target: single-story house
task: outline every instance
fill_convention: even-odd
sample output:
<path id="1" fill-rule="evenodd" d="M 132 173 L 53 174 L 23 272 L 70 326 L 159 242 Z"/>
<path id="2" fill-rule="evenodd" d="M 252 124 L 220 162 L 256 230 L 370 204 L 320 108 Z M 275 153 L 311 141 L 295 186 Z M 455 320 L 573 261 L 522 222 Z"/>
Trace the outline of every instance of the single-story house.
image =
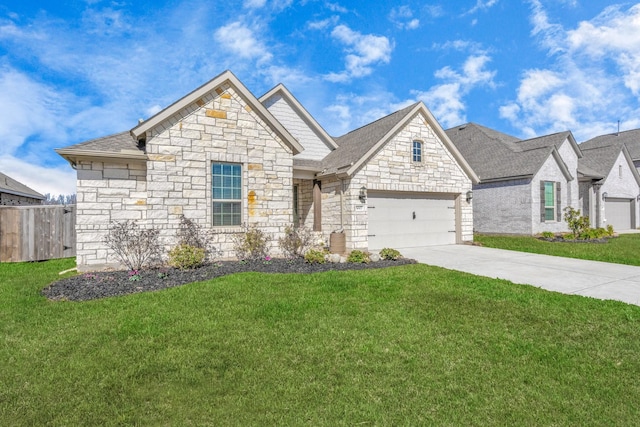
<path id="1" fill-rule="evenodd" d="M 233 257 L 232 238 L 245 225 L 255 225 L 270 235 L 273 242 L 282 236 L 286 226 L 295 223 L 311 228 L 326 241 L 332 232 L 344 232 L 347 250 L 457 243 L 473 240 L 472 226 L 471 188 L 477 177 L 425 105 L 419 102 L 338 138 L 330 137 L 283 85 L 279 85 L 258 99 L 230 71 L 226 71 L 128 131 L 55 150 L 77 170 L 77 262 L 80 272 L 117 266 L 117 261 L 102 241 L 112 221 L 136 220 L 144 226 L 157 228 L 167 250 L 173 245 L 181 215 L 216 231 L 218 249 L 228 258 Z M 277 256 L 279 249 L 275 243 L 270 250 Z"/>
<path id="2" fill-rule="evenodd" d="M 615 230 L 625 230 L 638 228 L 639 222 L 640 178 L 636 164 L 640 164 L 640 155 L 635 163 L 628 147 L 634 147 L 636 152 L 640 152 L 640 140 L 631 137 L 635 133 L 636 138 L 640 136 L 640 132 L 630 131 L 615 134 L 600 136 L 581 143 L 579 146 L 583 154 L 578 168 L 581 191 L 581 210 L 590 217 L 593 227 L 606 227 L 611 224 Z M 631 143 L 635 139 L 636 143 Z"/>
<path id="3" fill-rule="evenodd" d="M 577 174 L 578 162 L 583 155 L 570 131 L 524 140 L 473 123 L 469 123 L 446 130 L 447 134 L 478 176 L 479 181 L 473 185 L 473 206 L 474 230 L 481 233 L 533 235 L 544 231 L 561 232 L 569 230 L 562 216 L 566 206 L 578 207 L 579 189 Z"/>
<path id="4" fill-rule="evenodd" d="M 0 172 L 0 205 L 9 205 L 13 206 L 20 205 L 40 205 L 46 197 L 22 183 Z"/>

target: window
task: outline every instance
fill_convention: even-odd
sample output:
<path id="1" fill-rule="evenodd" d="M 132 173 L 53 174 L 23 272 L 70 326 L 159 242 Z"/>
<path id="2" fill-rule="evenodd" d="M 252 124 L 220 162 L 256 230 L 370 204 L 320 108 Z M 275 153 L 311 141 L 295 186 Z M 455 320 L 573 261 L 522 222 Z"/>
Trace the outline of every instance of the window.
<path id="1" fill-rule="evenodd" d="M 242 214 L 241 210 L 242 202 L 242 168 L 240 164 L 217 163 L 213 163 L 212 168 L 213 226 L 234 226 L 241 225 L 242 219 Z"/>
<path id="2" fill-rule="evenodd" d="M 413 145 L 412 154 L 413 162 L 422 162 L 422 142 L 418 141 L 413 141 Z"/>
<path id="3" fill-rule="evenodd" d="M 554 182 L 545 181 L 543 184 L 543 191 L 544 213 L 544 221 L 556 221 L 556 186 Z"/>

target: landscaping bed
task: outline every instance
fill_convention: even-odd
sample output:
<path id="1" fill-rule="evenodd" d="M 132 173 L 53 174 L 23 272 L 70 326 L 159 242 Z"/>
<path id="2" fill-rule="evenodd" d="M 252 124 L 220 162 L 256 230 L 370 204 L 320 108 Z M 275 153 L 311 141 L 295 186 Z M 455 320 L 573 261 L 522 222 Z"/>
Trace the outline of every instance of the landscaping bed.
<path id="1" fill-rule="evenodd" d="M 171 268 L 163 268 L 143 270 L 138 272 L 122 271 L 117 271 L 86 273 L 63 279 L 53 283 L 42 290 L 42 294 L 49 299 L 56 300 L 82 301 L 164 289 L 232 274 L 247 272 L 276 273 L 301 273 L 305 274 L 328 271 L 356 270 L 388 267 L 416 263 L 413 259 L 383 260 L 367 263 L 308 263 L 300 258 L 295 260 L 276 259 L 249 262 L 241 261 L 231 261 L 219 262 L 188 270 L 182 270 Z"/>

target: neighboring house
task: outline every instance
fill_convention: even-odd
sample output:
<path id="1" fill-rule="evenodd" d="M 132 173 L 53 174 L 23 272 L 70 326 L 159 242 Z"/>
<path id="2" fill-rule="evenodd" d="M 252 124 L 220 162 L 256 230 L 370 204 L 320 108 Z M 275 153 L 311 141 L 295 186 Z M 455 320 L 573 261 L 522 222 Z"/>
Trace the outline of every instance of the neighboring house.
<path id="1" fill-rule="evenodd" d="M 600 136 L 584 142 L 579 145 L 583 155 L 579 163 L 578 171 L 580 176 L 581 196 L 580 207 L 583 213 L 590 217 L 592 226 L 597 227 L 606 227 L 611 224 L 615 230 L 625 230 L 638 228 L 639 222 L 640 176 L 636 168 L 640 161 L 640 131 L 628 131 L 615 134 Z M 629 147 L 633 147 L 638 159 L 634 162 Z"/>
<path id="2" fill-rule="evenodd" d="M 228 70 L 129 131 L 55 150 L 77 170 L 77 263 L 80 271 L 119 266 L 103 241 L 111 222 L 131 219 L 159 230 L 166 249 L 174 245 L 181 214 L 203 226 L 215 230 L 218 247 L 227 258 L 232 256 L 232 237 L 246 225 L 255 225 L 269 234 L 274 242 L 283 235 L 286 226 L 297 223 L 311 228 L 326 241 L 332 232 L 344 231 L 347 249 L 374 249 L 472 241 L 472 207 L 467 195 L 477 177 L 423 103 L 417 103 L 336 139 L 331 138 L 290 93 L 281 84 L 258 99 Z M 271 254 L 277 255 L 279 250 L 274 243 Z"/>
<path id="3" fill-rule="evenodd" d="M 41 204 L 45 198 L 43 195 L 35 191 L 27 186 L 0 172 L 0 205 L 37 205 Z"/>
<path id="4" fill-rule="evenodd" d="M 577 176 L 578 163 L 582 153 L 571 133 L 567 131 L 541 137 L 524 140 L 472 123 L 450 128 L 446 133 L 471 166 L 480 180 L 473 185 L 473 208 L 474 230 L 483 233 L 518 234 L 533 235 L 544 231 L 559 232 L 568 231 L 567 225 L 563 218 L 563 210 L 568 206 L 577 207 L 579 203 L 579 186 Z"/>

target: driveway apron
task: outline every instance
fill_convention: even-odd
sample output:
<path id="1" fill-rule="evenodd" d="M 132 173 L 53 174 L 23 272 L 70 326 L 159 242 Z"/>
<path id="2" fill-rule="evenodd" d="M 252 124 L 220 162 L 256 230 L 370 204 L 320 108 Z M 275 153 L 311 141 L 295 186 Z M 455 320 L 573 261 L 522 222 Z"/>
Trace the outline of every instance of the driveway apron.
<path id="1" fill-rule="evenodd" d="M 470 273 L 477 275 L 508 280 L 520 284 L 526 284 L 557 292 L 586 296 L 606 300 L 616 300 L 640 306 L 640 267 L 520 252 L 469 245 L 443 245 L 412 248 L 399 248 L 400 252 L 407 258 L 412 258 L 422 263 Z"/>

